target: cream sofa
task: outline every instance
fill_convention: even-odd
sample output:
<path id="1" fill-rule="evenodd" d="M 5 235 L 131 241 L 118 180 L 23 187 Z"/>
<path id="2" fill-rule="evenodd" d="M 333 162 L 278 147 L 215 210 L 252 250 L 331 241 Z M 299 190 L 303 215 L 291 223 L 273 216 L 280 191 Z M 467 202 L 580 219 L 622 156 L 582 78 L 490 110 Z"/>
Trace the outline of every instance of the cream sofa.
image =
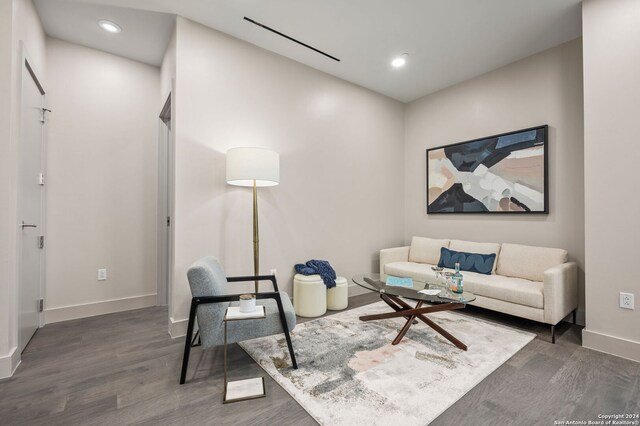
<path id="1" fill-rule="evenodd" d="M 440 258 L 441 246 L 456 251 L 485 254 L 496 253 L 496 259 L 491 276 L 462 270 L 465 290 L 475 294 L 476 298 L 472 305 L 529 319 L 551 325 L 551 339 L 555 344 L 555 326 L 572 311 L 575 324 L 575 311 L 577 307 L 577 265 L 573 262 L 568 262 L 567 250 L 513 244 L 481 243 L 466 241 L 413 237 L 411 246 L 386 249 L 380 251 L 380 272 L 383 279 L 388 275 L 412 278 L 419 281 L 434 280 L 436 275 L 431 266 L 437 265 Z"/>

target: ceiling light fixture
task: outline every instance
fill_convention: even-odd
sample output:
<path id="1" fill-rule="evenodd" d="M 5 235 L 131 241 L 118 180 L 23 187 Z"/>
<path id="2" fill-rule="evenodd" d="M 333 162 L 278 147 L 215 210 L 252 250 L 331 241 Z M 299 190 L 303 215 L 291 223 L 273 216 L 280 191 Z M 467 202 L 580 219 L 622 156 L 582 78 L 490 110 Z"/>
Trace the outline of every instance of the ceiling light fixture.
<path id="1" fill-rule="evenodd" d="M 391 64 L 394 68 L 398 68 L 402 67 L 406 64 L 408 56 L 408 53 L 404 53 L 398 57 L 394 58 L 391 62 Z"/>
<path id="2" fill-rule="evenodd" d="M 110 33 L 120 33 L 122 30 L 120 26 L 114 22 L 107 20 L 99 20 L 98 23 L 99 27 L 106 31 Z"/>

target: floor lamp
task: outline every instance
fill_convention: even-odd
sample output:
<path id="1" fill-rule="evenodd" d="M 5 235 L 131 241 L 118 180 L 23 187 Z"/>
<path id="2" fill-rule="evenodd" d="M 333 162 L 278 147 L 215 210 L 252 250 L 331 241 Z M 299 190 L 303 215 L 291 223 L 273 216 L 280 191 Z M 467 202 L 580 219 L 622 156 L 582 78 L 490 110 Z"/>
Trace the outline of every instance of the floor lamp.
<path id="1" fill-rule="evenodd" d="M 274 186 L 279 184 L 279 153 L 262 148 L 241 147 L 228 150 L 226 158 L 226 179 L 228 184 L 238 186 L 253 187 L 253 241 L 254 273 L 255 277 L 259 275 L 259 242 L 258 211 L 257 188 L 262 187 Z M 255 292 L 258 293 L 258 282 L 256 279 L 255 284 Z"/>

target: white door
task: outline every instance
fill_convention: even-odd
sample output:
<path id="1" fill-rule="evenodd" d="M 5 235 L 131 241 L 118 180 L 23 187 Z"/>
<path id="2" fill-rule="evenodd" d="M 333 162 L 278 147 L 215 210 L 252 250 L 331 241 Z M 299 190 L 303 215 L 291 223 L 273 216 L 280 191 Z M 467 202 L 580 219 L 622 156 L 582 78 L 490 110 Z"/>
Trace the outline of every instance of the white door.
<path id="1" fill-rule="evenodd" d="M 44 121 L 44 92 L 28 62 L 24 61 L 22 79 L 20 143 L 20 209 L 19 228 L 21 233 L 20 246 L 19 284 L 18 288 L 19 298 L 19 337 L 20 351 L 22 352 L 40 325 L 40 311 L 39 307 L 44 268 L 44 256 L 40 241 L 43 225 L 44 180 L 43 167 Z"/>

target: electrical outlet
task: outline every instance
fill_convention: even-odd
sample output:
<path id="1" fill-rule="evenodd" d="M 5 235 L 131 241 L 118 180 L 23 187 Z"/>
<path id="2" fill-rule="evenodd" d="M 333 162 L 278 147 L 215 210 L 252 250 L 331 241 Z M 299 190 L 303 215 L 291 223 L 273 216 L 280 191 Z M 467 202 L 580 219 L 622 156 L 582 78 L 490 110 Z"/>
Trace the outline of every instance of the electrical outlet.
<path id="1" fill-rule="evenodd" d="M 620 306 L 621 308 L 634 310 L 634 294 L 630 293 L 628 293 L 620 292 Z"/>
<path id="2" fill-rule="evenodd" d="M 275 275 L 277 274 L 277 270 L 275 268 L 270 270 L 270 275 L 276 276 Z"/>
<path id="3" fill-rule="evenodd" d="M 103 281 L 107 279 L 107 269 L 98 269 L 98 281 Z"/>

